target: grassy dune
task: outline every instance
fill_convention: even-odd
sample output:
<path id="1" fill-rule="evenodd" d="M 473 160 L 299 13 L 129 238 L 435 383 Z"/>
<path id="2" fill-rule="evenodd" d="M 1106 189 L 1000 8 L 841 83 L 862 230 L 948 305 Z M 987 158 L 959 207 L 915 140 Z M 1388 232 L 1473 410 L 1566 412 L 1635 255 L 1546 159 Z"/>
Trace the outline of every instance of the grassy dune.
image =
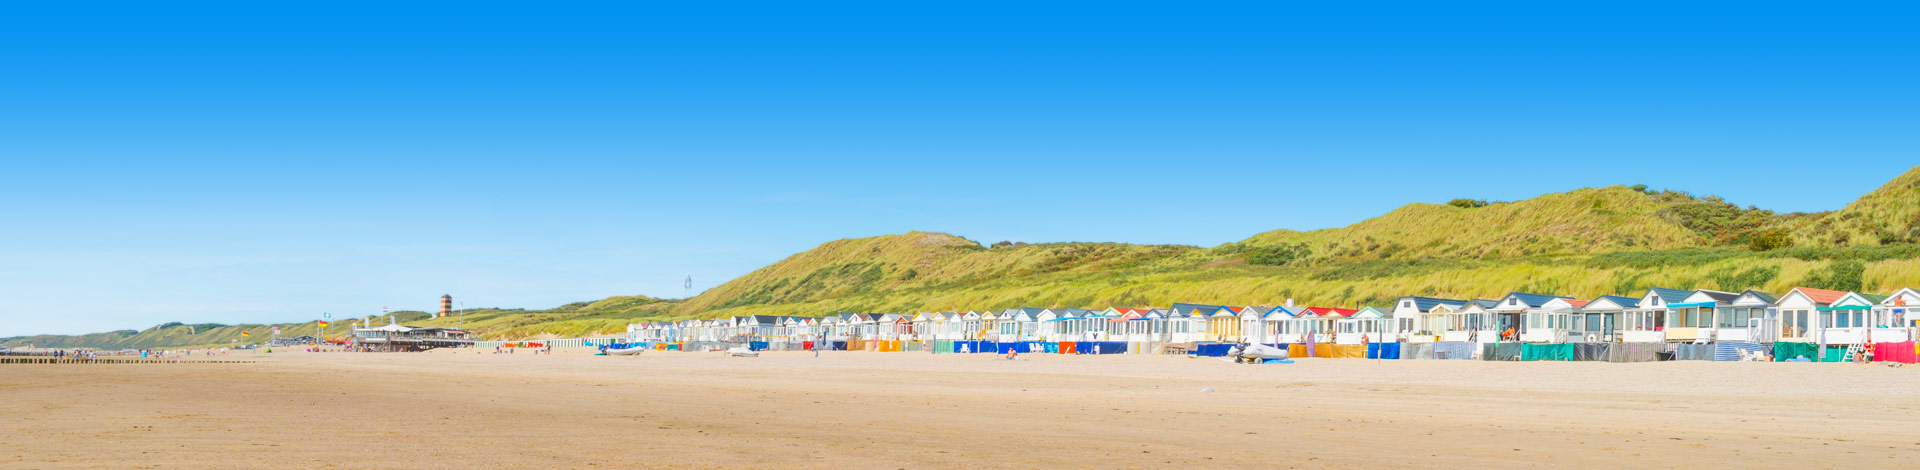
<path id="1" fill-rule="evenodd" d="M 1101 243 L 983 244 L 953 235 L 917 232 L 833 241 L 762 268 L 686 300 L 616 297 L 544 310 L 467 310 L 464 325 L 486 337 L 520 339 L 618 333 L 633 321 L 753 314 L 819 315 L 832 312 L 994 309 L 1022 306 L 1143 306 L 1185 302 L 1274 305 L 1290 298 L 1307 305 L 1344 306 L 1385 303 L 1386 298 L 1412 294 L 1461 298 L 1494 297 L 1515 290 L 1578 296 L 1636 295 L 1653 286 L 1782 292 L 1794 286 L 1881 292 L 1920 285 L 1920 168 L 1913 169 L 1836 212 L 1788 215 L 1731 204 L 1716 197 L 1621 186 L 1582 189 L 1512 202 L 1413 204 L 1347 227 L 1306 232 L 1276 230 L 1217 247 Z M 0 344 L 85 345 L 108 347 L 152 347 L 226 343 L 242 330 L 265 331 L 263 325 L 206 325 L 189 334 L 185 325 L 163 325 L 152 329 L 67 337 L 9 338 Z M 413 312 L 399 314 L 410 325 L 452 326 L 459 320 Z M 285 335 L 311 334 L 312 323 L 282 326 Z"/>

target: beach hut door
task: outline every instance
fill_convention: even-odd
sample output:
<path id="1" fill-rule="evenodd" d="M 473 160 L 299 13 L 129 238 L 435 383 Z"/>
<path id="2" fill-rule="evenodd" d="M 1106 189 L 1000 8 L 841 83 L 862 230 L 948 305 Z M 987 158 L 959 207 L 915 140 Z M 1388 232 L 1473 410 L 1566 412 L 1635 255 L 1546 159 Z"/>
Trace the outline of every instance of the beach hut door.
<path id="1" fill-rule="evenodd" d="M 1778 321 L 1772 317 L 1774 313 L 1769 313 L 1766 318 L 1750 318 L 1748 321 L 1747 331 L 1749 340 L 1759 342 L 1772 342 L 1778 337 L 1776 328 Z"/>

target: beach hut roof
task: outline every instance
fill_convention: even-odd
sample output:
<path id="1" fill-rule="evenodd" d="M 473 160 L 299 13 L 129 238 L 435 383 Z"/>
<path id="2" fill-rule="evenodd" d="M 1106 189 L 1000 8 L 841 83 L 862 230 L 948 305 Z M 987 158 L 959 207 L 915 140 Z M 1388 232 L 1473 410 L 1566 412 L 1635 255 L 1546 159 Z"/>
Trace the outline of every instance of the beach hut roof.
<path id="1" fill-rule="evenodd" d="M 1468 301 L 1461 300 L 1416 296 L 1406 296 L 1399 299 L 1400 302 L 1404 302 L 1411 301 L 1416 309 L 1421 312 L 1425 312 L 1429 311 L 1436 306 L 1444 304 L 1452 306 L 1455 308 L 1463 307 Z"/>
<path id="2" fill-rule="evenodd" d="M 1883 301 L 1888 297 L 1879 295 L 1867 294 L 1856 292 L 1848 292 L 1841 298 L 1830 304 L 1835 307 L 1844 306 L 1851 306 L 1868 307 L 1876 305 Z"/>
<path id="3" fill-rule="evenodd" d="M 1353 318 L 1367 318 L 1371 319 L 1384 318 L 1391 316 L 1391 310 L 1384 310 L 1371 306 L 1367 306 L 1356 311 L 1348 317 Z"/>
<path id="4" fill-rule="evenodd" d="M 1517 292 L 1512 292 L 1500 301 L 1498 308 L 1539 307 L 1555 299 L 1571 299 L 1571 297 Z"/>
<path id="5" fill-rule="evenodd" d="M 1816 288 L 1791 288 L 1788 293 L 1780 295 L 1780 299 L 1774 299 L 1774 303 L 1785 303 L 1795 295 L 1801 295 L 1801 297 L 1807 297 L 1807 301 L 1811 301 L 1820 305 L 1831 305 L 1835 301 L 1839 301 L 1839 297 L 1848 297 L 1844 292 L 1837 292 L 1837 290 L 1816 290 Z"/>
<path id="6" fill-rule="evenodd" d="M 1759 291 L 1754 289 L 1748 289 L 1741 294 L 1741 297 L 1735 300 L 1735 304 L 1744 303 L 1762 303 L 1767 305 L 1771 305 L 1777 302 L 1777 295 Z"/>
<path id="7" fill-rule="evenodd" d="M 1611 295 L 1604 295 L 1598 297 L 1588 304 L 1594 307 L 1593 302 L 1610 303 L 1614 306 L 1621 308 L 1633 308 L 1638 306 L 1639 298 Z"/>
<path id="8" fill-rule="evenodd" d="M 1213 317 L 1229 317 L 1238 316 L 1240 310 L 1245 309 L 1242 307 L 1223 306 L 1208 316 Z"/>
<path id="9" fill-rule="evenodd" d="M 1658 298 L 1657 305 L 1646 305 L 1649 307 L 1662 307 L 1666 304 L 1683 303 L 1688 296 L 1692 295 L 1692 291 L 1657 287 L 1649 288 L 1648 294 L 1642 298 Z"/>
<path id="10" fill-rule="evenodd" d="M 1260 318 L 1272 310 L 1272 307 L 1255 305 L 1244 307 L 1238 312 L 1241 317 L 1246 318 Z"/>
<path id="11" fill-rule="evenodd" d="M 1270 320 L 1277 320 L 1291 318 L 1297 316 L 1299 312 L 1295 309 L 1284 306 L 1271 308 L 1265 313 L 1264 318 Z"/>
<path id="12" fill-rule="evenodd" d="M 1175 314 L 1183 316 L 1203 316 L 1208 315 L 1222 307 L 1215 305 L 1180 303 L 1174 303 L 1171 309 Z"/>
<path id="13" fill-rule="evenodd" d="M 1347 317 L 1359 312 L 1358 310 L 1323 307 L 1307 307 L 1303 309 L 1307 316 L 1314 317 Z"/>
<path id="14" fill-rule="evenodd" d="M 1694 303 L 1707 303 L 1709 302 L 1721 305 L 1729 304 L 1741 295 L 1737 293 L 1704 289 L 1700 289 L 1689 295 L 1686 301 Z"/>
<path id="15" fill-rule="evenodd" d="M 1831 290 L 1802 287 L 1795 287 L 1789 291 L 1787 295 L 1791 295 L 1796 291 L 1814 302 L 1822 304 L 1831 304 L 1846 296 L 1847 292 Z"/>

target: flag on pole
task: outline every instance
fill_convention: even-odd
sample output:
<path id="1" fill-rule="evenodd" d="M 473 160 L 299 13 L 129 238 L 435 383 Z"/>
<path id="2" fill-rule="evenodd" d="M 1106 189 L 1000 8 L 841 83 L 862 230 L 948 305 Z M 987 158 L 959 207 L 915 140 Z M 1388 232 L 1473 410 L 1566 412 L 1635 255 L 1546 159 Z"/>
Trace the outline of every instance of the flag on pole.
<path id="1" fill-rule="evenodd" d="M 250 337 L 250 332 L 247 331 L 243 331 L 242 334 L 243 337 Z"/>
<path id="2" fill-rule="evenodd" d="M 318 326 L 321 327 L 328 327 L 330 326 L 330 322 L 323 320 L 322 320 L 318 322 Z"/>

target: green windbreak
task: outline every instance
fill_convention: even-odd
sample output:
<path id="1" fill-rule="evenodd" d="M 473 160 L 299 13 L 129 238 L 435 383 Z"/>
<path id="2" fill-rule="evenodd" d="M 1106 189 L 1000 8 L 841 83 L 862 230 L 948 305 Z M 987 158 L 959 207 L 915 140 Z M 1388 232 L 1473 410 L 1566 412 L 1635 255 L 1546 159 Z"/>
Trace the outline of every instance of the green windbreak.
<path id="1" fill-rule="evenodd" d="M 1817 345 L 1809 343 L 1789 342 L 1775 342 L 1773 355 L 1776 362 L 1784 362 L 1794 358 L 1803 356 L 1810 360 L 1817 359 Z"/>
<path id="2" fill-rule="evenodd" d="M 1846 346 L 1828 346 L 1826 357 L 1822 358 L 1818 356 L 1819 345 L 1811 343 L 1789 342 L 1775 342 L 1774 347 L 1774 361 L 1783 362 L 1794 358 L 1803 356 L 1810 360 L 1818 362 L 1845 362 Z"/>
<path id="3" fill-rule="evenodd" d="M 1574 354 L 1574 344 L 1525 344 L 1522 349 L 1521 360 L 1526 361 L 1572 361 Z"/>

